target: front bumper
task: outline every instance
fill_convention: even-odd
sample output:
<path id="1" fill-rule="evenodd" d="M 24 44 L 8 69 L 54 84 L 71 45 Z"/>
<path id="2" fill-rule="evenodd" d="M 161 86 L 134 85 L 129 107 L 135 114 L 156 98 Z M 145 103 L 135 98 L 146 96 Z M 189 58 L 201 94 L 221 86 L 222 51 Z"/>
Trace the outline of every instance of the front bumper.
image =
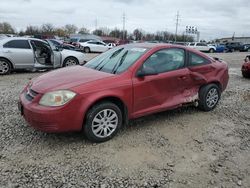
<path id="1" fill-rule="evenodd" d="M 79 111 L 77 110 L 79 106 L 79 102 L 78 101 L 74 101 L 74 99 L 64 106 L 60 107 L 47 107 L 39 105 L 38 102 L 40 100 L 41 96 L 39 96 L 39 94 L 31 101 L 27 99 L 26 92 L 23 92 L 20 96 L 18 107 L 21 113 L 21 114 L 29 125 L 34 128 L 43 132 L 54 133 L 60 132 L 79 131 L 82 129 L 82 123 L 83 117 L 81 113 L 79 116 Z"/>

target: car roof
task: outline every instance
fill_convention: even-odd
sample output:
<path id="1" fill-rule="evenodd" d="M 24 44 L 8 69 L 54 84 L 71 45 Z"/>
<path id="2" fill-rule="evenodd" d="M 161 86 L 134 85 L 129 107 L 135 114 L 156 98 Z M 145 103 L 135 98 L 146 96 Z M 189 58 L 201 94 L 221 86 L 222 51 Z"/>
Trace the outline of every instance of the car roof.
<path id="1" fill-rule="evenodd" d="M 164 48 L 175 47 L 179 48 L 186 49 L 186 47 L 182 45 L 175 44 L 163 43 L 133 43 L 129 44 L 126 44 L 121 46 L 126 46 L 126 45 L 133 48 L 133 47 L 136 48 L 145 48 L 149 49 L 158 48 Z"/>
<path id="2" fill-rule="evenodd" d="M 33 38 L 17 37 L 7 37 L 9 38 L 4 38 L 0 40 L 0 44 L 3 44 L 10 41 L 15 40 L 33 40 L 42 42 L 46 43 L 44 40 Z"/>

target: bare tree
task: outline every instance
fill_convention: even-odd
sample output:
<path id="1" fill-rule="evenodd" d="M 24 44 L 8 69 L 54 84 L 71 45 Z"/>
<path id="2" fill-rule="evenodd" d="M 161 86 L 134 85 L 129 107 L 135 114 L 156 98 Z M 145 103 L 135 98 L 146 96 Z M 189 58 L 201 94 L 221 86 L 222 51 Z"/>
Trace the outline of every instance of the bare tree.
<path id="1" fill-rule="evenodd" d="M 76 33 L 78 29 L 77 26 L 76 26 L 72 24 L 68 24 L 66 25 L 65 26 L 65 30 L 68 35 L 73 34 L 75 34 Z"/>
<path id="2" fill-rule="evenodd" d="M 81 28 L 80 28 L 78 33 L 81 34 L 89 34 L 90 32 L 87 28 L 83 27 Z"/>
<path id="3" fill-rule="evenodd" d="M 28 26 L 27 25 L 25 32 L 26 35 L 33 35 L 41 33 L 40 32 L 40 31 L 39 27 L 35 26 L 30 26 L 32 25 Z"/>
<path id="4" fill-rule="evenodd" d="M 41 28 L 41 32 L 44 34 L 46 34 L 50 35 L 54 34 L 54 31 L 55 29 L 53 25 L 49 23 L 45 23 L 47 24 L 43 24 Z"/>
<path id="5" fill-rule="evenodd" d="M 12 25 L 7 22 L 2 22 L 4 23 L 0 23 L 0 33 L 5 34 L 14 34 L 15 33 L 15 29 L 11 26 Z"/>

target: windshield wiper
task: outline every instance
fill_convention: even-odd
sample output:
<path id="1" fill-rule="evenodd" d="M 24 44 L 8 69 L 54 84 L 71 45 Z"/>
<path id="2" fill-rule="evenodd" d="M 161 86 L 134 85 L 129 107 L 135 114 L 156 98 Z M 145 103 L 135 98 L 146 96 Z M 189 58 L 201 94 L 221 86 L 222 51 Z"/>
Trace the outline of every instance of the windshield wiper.
<path id="1" fill-rule="evenodd" d="M 110 62 L 109 61 L 105 61 L 107 62 L 105 63 L 99 68 L 98 67 L 102 64 L 105 59 L 105 58 L 99 63 L 98 64 L 98 65 L 93 68 L 96 70 L 97 70 L 101 71 L 106 64 Z M 124 48 L 122 48 L 118 50 L 113 53 L 109 58 L 110 59 L 111 59 L 118 55 L 123 49 Z"/>
<path id="2" fill-rule="evenodd" d="M 126 51 L 122 56 L 120 60 L 120 61 L 117 62 L 111 72 L 112 74 L 116 74 L 117 70 L 120 68 L 124 61 L 128 53 L 128 51 Z"/>

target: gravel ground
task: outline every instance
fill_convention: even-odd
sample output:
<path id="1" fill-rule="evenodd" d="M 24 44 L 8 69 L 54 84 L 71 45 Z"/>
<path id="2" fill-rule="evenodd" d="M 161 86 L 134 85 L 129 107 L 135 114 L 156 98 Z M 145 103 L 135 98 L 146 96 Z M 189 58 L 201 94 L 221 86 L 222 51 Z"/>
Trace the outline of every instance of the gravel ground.
<path id="1" fill-rule="evenodd" d="M 0 187 L 98 187 L 102 188 L 109 187 L 195 187 L 250 187 L 250 80 L 242 78 L 240 68 L 246 53 L 229 53 L 227 54 L 211 54 L 223 59 L 229 63 L 230 69 L 230 82 L 217 108 L 212 112 L 204 113 L 192 107 L 188 107 L 152 115 L 132 121 L 129 126 L 121 131 L 115 138 L 108 142 L 100 144 L 93 144 L 87 141 L 80 133 L 58 134 L 49 134 L 38 132 L 29 127 L 19 114 L 17 107 L 18 95 L 28 80 L 42 73 L 15 73 L 11 75 L 0 77 Z"/>

